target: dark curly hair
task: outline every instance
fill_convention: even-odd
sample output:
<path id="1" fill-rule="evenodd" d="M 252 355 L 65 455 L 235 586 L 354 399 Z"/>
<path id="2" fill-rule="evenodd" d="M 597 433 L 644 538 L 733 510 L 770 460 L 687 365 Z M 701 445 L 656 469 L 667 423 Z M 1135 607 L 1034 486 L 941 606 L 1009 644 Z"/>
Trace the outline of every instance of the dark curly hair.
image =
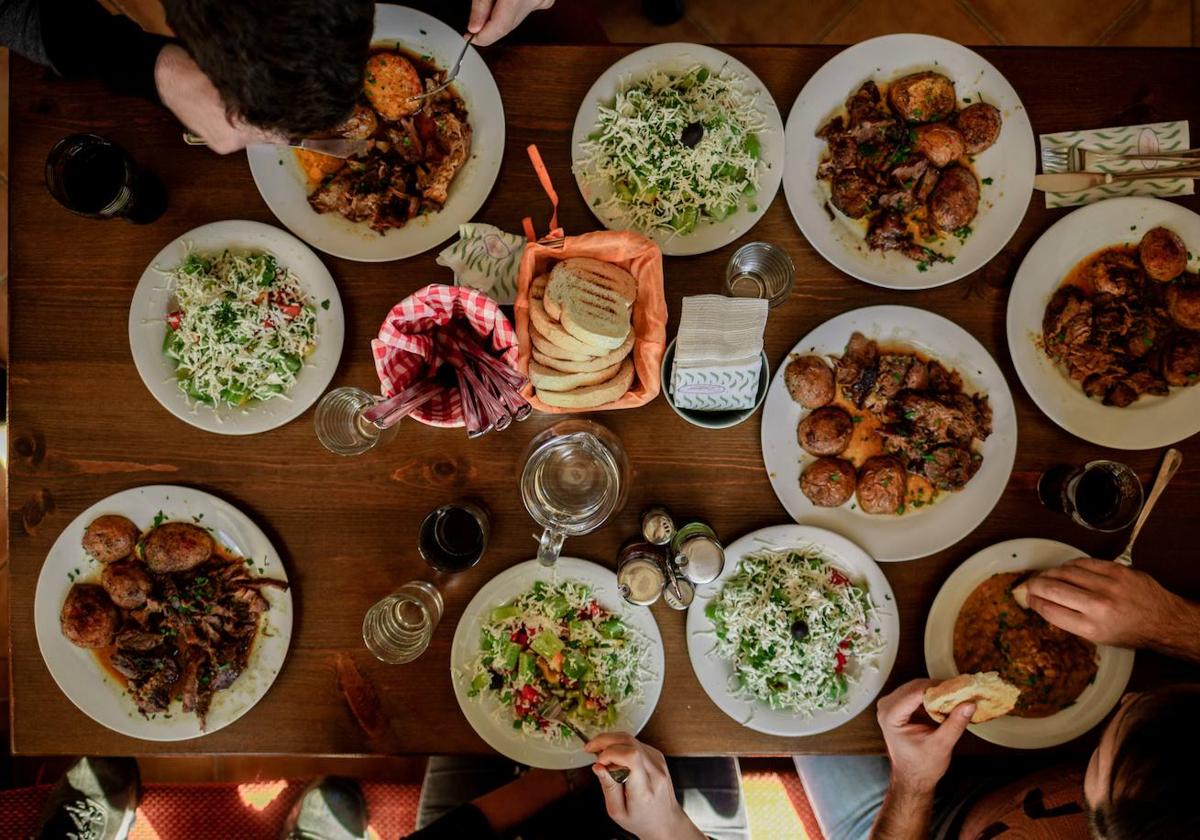
<path id="1" fill-rule="evenodd" d="M 289 136 L 306 136 L 329 130 L 349 115 L 361 90 L 373 29 L 374 3 L 365 0 L 163 0 L 168 23 L 219 92 L 229 113 L 256 127 L 281 132 Z"/>

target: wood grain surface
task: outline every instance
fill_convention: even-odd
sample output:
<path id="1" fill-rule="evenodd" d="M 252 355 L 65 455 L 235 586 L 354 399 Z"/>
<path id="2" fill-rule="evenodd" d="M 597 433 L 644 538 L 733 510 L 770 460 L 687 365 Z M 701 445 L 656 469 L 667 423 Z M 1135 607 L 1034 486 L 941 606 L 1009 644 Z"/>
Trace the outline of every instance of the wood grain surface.
<path id="1" fill-rule="evenodd" d="M 111 96 L 95 83 L 61 81 L 15 56 L 12 63 L 12 201 L 10 509 L 13 748 L 20 754 L 133 754 L 156 752 L 357 754 L 374 750 L 336 687 L 336 657 L 345 654 L 376 687 L 391 728 L 389 752 L 474 753 L 488 750 L 457 709 L 446 665 L 455 624 L 475 590 L 501 570 L 534 555 L 533 526 L 517 495 L 516 474 L 522 449 L 553 417 L 541 417 L 479 440 L 406 422 L 391 445 L 355 459 L 326 453 L 314 436 L 311 411 L 284 428 L 246 439 L 208 434 L 173 419 L 146 391 L 132 363 L 127 336 L 128 305 L 140 273 L 165 242 L 200 224 L 232 217 L 276 222 L 257 193 L 243 155 L 224 158 L 181 144 L 179 127 L 168 113 L 148 102 Z M 115 491 L 149 483 L 175 483 L 207 489 L 237 505 L 262 526 L 283 556 L 295 588 L 296 624 L 290 655 L 275 685 L 257 707 L 227 729 L 190 743 L 158 744 L 123 738 L 93 723 L 60 693 L 40 657 L 33 627 L 34 589 L 42 561 L 59 532 L 84 508 Z M 908 294 L 866 286 L 834 270 L 803 240 L 781 192 L 747 240 L 766 239 L 784 246 L 796 260 L 797 280 L 791 299 L 772 312 L 765 341 L 773 370 L 798 338 L 832 316 L 864 305 L 897 303 L 929 308 L 966 327 L 992 352 L 1008 378 L 1018 410 L 1020 440 L 1015 469 L 1003 499 L 985 523 L 956 546 L 925 559 L 883 566 L 898 598 L 903 637 L 889 686 L 923 674 L 923 621 L 941 582 L 969 554 L 998 541 L 1031 535 L 1059 539 L 1102 557 L 1118 553 L 1124 537 L 1093 534 L 1039 507 L 1034 485 L 1051 464 L 1115 455 L 1149 478 L 1160 453 L 1114 453 L 1075 439 L 1042 416 L 1019 385 L 1004 342 L 1005 301 L 1016 267 L 1035 239 L 1067 211 L 1046 211 L 1036 194 L 1016 236 L 990 264 L 954 285 Z M 660 399 L 643 408 L 598 416 L 624 439 L 634 470 L 628 506 L 610 526 L 567 544 L 566 553 L 610 565 L 644 505 L 664 502 L 680 515 L 704 518 L 727 540 L 788 518 L 770 488 L 760 455 L 760 417 L 723 432 L 688 426 Z M 1192 50 L 982 49 L 1015 85 L 1038 132 L 1190 118 L 1200 130 L 1200 54 Z M 594 79 L 629 47 L 496 48 L 484 52 L 504 98 L 509 135 L 501 175 L 478 218 L 515 231 L 526 214 L 543 230 L 550 210 L 526 157 L 526 145 L 537 143 L 562 197 L 560 220 L 569 233 L 596 228 L 570 174 L 569 135 L 578 105 Z M 745 730 L 714 707 L 694 678 L 685 649 L 684 614 L 655 606 L 666 649 L 665 689 L 643 736 L 669 754 L 879 752 L 883 745 L 871 709 L 832 733 L 805 739 L 779 739 Z M 114 138 L 166 181 L 171 209 L 146 227 L 74 217 L 55 203 L 42 182 L 45 155 L 59 136 L 90 129 Z M 333 385 L 376 386 L 368 345 L 388 308 L 424 283 L 449 279 L 432 252 L 400 263 L 363 264 L 322 256 L 340 286 L 346 313 L 346 347 Z M 391 667 L 375 661 L 361 643 L 361 618 L 371 603 L 412 578 L 436 580 L 447 608 L 429 651 L 414 664 Z M 1135 562 L 1176 590 L 1196 598 L 1200 588 L 1190 517 L 1200 508 L 1200 442 L 1184 442 L 1185 463 L 1142 537 Z M 434 576 L 416 555 L 416 525 L 433 506 L 462 497 L 480 498 L 494 515 L 492 545 L 479 567 L 452 578 Z M 731 48 L 763 80 L 785 114 L 804 83 L 836 48 Z M 683 295 L 719 291 L 726 261 L 740 241 L 706 256 L 667 259 L 666 282 L 673 335 Z M 1139 652 L 1132 685 L 1136 688 L 1200 677 L 1184 665 Z M 993 752 L 997 749 L 967 737 L 963 750 Z M 1081 750 L 1087 737 L 1064 749 Z"/>

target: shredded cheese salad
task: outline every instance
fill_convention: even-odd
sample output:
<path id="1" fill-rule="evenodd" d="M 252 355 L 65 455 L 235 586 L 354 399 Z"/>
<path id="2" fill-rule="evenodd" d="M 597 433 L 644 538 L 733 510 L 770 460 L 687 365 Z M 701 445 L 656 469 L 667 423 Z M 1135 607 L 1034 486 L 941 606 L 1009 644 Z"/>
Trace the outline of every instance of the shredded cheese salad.
<path id="1" fill-rule="evenodd" d="M 540 715 L 539 708 L 549 699 L 561 702 L 562 716 L 591 735 L 612 727 L 625 707 L 640 700 L 647 673 L 648 641 L 634 629 L 597 603 L 588 584 L 569 581 L 536 581 L 531 588 L 508 603 L 492 608 L 483 624 L 479 653 L 467 669 L 470 697 L 490 696 L 500 702 L 499 714 L 511 719 L 513 728 L 556 743 L 575 737 L 567 727 L 553 724 Z"/>
<path id="2" fill-rule="evenodd" d="M 759 94 L 747 91 L 741 77 L 697 65 L 680 74 L 659 70 L 619 91 L 611 107 L 600 106 L 598 125 L 581 147 L 582 156 L 573 167 L 584 182 L 601 188 L 592 203 L 602 218 L 645 233 L 664 231 L 687 236 L 702 221 L 722 221 L 748 201 L 752 203 L 758 190 L 763 166 L 759 136 L 766 128 L 766 119 L 755 103 Z"/>
<path id="3" fill-rule="evenodd" d="M 792 711 L 805 716 L 845 706 L 851 687 L 857 684 L 860 672 L 884 646 L 869 592 L 838 569 L 814 546 L 784 550 L 765 548 L 744 556 L 737 571 L 705 609 L 717 639 L 715 654 L 733 664 L 732 691 L 739 699 L 763 701 L 772 709 Z"/>
<path id="4" fill-rule="evenodd" d="M 179 265 L 165 272 L 179 308 L 167 315 L 163 352 L 176 363 L 179 388 L 190 398 L 207 405 L 243 406 L 253 400 L 264 401 L 284 396 L 295 383 L 304 359 L 317 347 L 316 305 L 297 276 L 268 253 L 235 254 L 226 250 L 217 255 L 190 251 Z"/>

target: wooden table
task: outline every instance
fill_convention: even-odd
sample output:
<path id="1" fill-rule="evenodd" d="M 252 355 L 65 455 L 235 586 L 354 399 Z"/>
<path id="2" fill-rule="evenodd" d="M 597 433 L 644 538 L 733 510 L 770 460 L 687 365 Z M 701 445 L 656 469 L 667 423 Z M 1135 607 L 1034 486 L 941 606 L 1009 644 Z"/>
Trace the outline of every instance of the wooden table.
<path id="1" fill-rule="evenodd" d="M 392 445 L 357 458 L 334 457 L 315 440 L 310 412 L 284 428 L 246 439 L 208 434 L 175 420 L 150 397 L 131 361 L 126 329 L 130 298 L 141 272 L 163 244 L 197 225 L 231 217 L 276 223 L 254 187 L 244 156 L 219 157 L 181 144 L 179 127 L 165 111 L 141 100 L 113 97 L 93 83 L 64 83 L 14 56 L 12 88 L 11 567 L 13 749 L 24 754 L 255 753 L 354 754 L 372 749 L 335 685 L 334 656 L 347 652 L 378 689 L 400 752 L 486 752 L 457 709 L 446 664 L 456 621 L 476 590 L 499 571 L 533 555 L 532 523 L 520 504 L 515 477 L 523 446 L 552 419 L 538 416 L 514 429 L 469 443 L 463 433 L 405 423 Z M 115 491 L 152 482 L 200 486 L 235 503 L 263 527 L 285 559 L 294 587 L 297 622 L 288 662 L 262 702 L 238 722 L 201 740 L 172 744 L 137 741 L 108 732 L 78 711 L 56 687 L 38 652 L 32 621 L 35 584 L 43 559 L 60 531 L 84 508 Z M 1016 236 L 989 265 L 955 284 L 925 292 L 895 293 L 856 282 L 829 266 L 802 238 L 781 193 L 748 237 L 781 243 L 797 262 L 797 282 L 791 300 L 772 312 L 766 340 L 773 370 L 798 338 L 832 316 L 867 304 L 900 303 L 931 309 L 966 327 L 989 348 L 1006 373 L 1016 401 L 1021 443 L 1006 495 L 986 522 L 958 545 L 926 559 L 883 566 L 899 601 L 902 638 L 890 685 L 924 674 L 922 642 L 925 615 L 942 581 L 965 557 L 997 541 L 1029 535 L 1060 539 L 1102 556 L 1116 554 L 1124 538 L 1090 533 L 1039 507 L 1034 484 L 1046 466 L 1111 455 L 1131 463 L 1148 480 L 1160 453 L 1109 453 L 1066 434 L 1036 410 L 1015 377 L 1004 339 L 1005 300 L 1015 269 L 1030 246 L 1066 210 L 1046 211 L 1037 194 Z M 630 501 L 616 521 L 595 534 L 568 541 L 566 552 L 610 565 L 644 505 L 661 501 L 682 515 L 704 517 L 727 539 L 788 519 L 771 490 L 761 461 L 758 418 L 723 432 L 686 425 L 660 398 L 645 408 L 600 416 L 624 441 L 634 468 Z M 984 49 L 1021 95 L 1037 132 L 1189 118 L 1200 131 L 1200 52 L 1182 50 Z M 549 209 L 526 158 L 525 146 L 537 142 L 562 197 L 560 219 L 569 233 L 596 227 L 569 175 L 569 135 L 578 104 L 595 78 L 629 48 L 517 48 L 485 52 L 504 98 L 509 136 L 501 175 L 479 218 L 515 231 L 528 213 L 544 228 Z M 447 608 L 429 651 L 413 665 L 389 666 L 376 662 L 362 646 L 359 625 L 368 606 L 402 581 L 433 578 L 414 548 L 416 523 L 435 505 L 464 496 L 480 497 L 493 512 L 493 542 L 482 564 L 458 577 L 438 579 Z M 684 615 L 656 605 L 666 651 L 665 688 L 643 737 L 669 753 L 879 752 L 883 746 L 871 709 L 836 731 L 803 740 L 768 737 L 740 727 L 711 704 L 693 676 L 685 646 Z M 55 204 L 42 183 L 44 158 L 55 139 L 81 129 L 110 135 L 166 181 L 171 195 L 168 214 L 147 227 L 78 218 Z M 449 278 L 430 253 L 398 264 L 363 264 L 322 256 L 339 284 L 346 310 L 346 348 L 333 385 L 375 386 L 368 344 L 389 307 L 422 284 Z M 1183 443 L 1186 461 L 1139 546 L 1137 563 L 1176 591 L 1200 596 L 1200 565 L 1194 561 L 1190 515 L 1200 509 L 1200 439 Z M 835 48 L 732 48 L 764 81 L 785 114 L 804 83 Z M 718 291 L 733 244 L 706 256 L 667 259 L 666 278 L 673 333 L 683 295 Z M 1198 677 L 1197 671 L 1150 654 L 1138 654 L 1133 688 Z M 967 738 L 963 750 L 993 751 L 977 739 Z"/>

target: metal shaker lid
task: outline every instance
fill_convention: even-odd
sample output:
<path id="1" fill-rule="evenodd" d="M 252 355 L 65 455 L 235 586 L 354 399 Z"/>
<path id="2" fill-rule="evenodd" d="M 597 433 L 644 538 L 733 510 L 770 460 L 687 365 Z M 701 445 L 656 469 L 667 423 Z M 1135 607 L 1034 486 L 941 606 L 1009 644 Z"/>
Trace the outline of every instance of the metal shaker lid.
<path id="1" fill-rule="evenodd" d="M 695 595 L 695 587 L 690 581 L 682 577 L 678 577 L 677 583 L 681 597 L 677 597 L 671 585 L 665 586 L 662 591 L 663 600 L 674 610 L 686 610 L 691 605 Z"/>
<path id="2" fill-rule="evenodd" d="M 725 563 L 725 556 L 723 548 L 716 540 L 703 536 L 696 536 L 684 541 L 680 547 L 677 562 L 681 573 L 694 584 L 704 584 L 713 581 L 722 573 Z"/>
<path id="3" fill-rule="evenodd" d="M 618 590 L 624 599 L 632 604 L 640 606 L 649 606 L 657 601 L 662 592 L 665 579 L 661 566 L 652 558 L 644 555 L 632 557 L 621 562 L 617 572 Z"/>
<path id="4" fill-rule="evenodd" d="M 648 509 L 643 513 L 641 523 L 643 537 L 650 543 L 654 545 L 666 545 L 670 543 L 676 531 L 674 522 L 669 512 L 664 508 L 655 506 Z"/>

